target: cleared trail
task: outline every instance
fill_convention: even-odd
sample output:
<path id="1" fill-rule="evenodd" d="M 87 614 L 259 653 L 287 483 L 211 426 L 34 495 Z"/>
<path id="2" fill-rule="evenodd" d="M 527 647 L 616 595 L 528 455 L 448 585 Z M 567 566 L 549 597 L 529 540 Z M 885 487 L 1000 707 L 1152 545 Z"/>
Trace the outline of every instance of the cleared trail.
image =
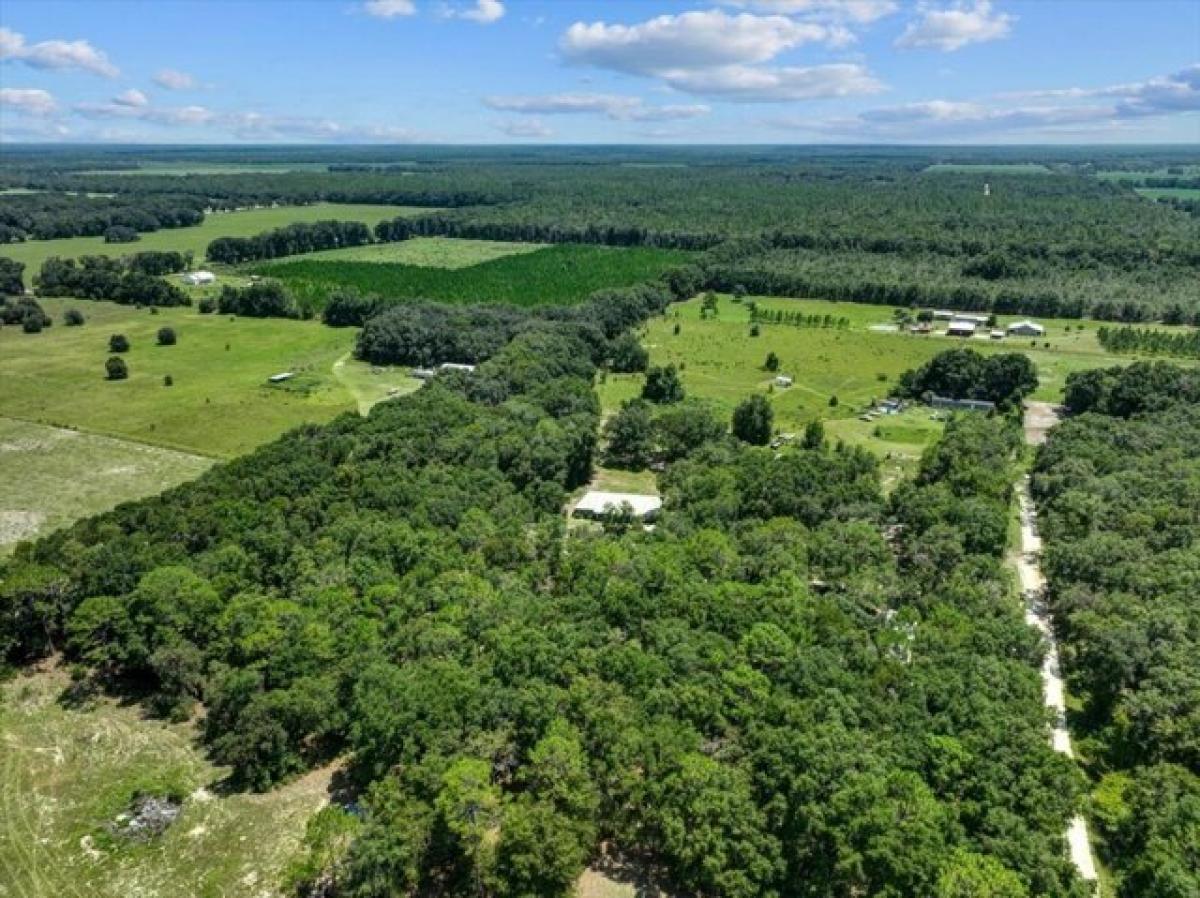
<path id="1" fill-rule="evenodd" d="M 1045 704 L 1054 713 L 1051 738 L 1053 749 L 1074 758 L 1066 716 L 1065 689 L 1062 677 L 1057 644 L 1044 598 L 1045 581 L 1040 568 L 1041 539 L 1037 529 L 1037 512 L 1029 491 L 1029 482 L 1027 476 L 1017 485 L 1022 538 L 1015 564 L 1024 601 L 1026 621 L 1043 635 L 1048 647 L 1041 671 Z M 1070 856 L 1081 877 L 1094 885 L 1099 881 L 1086 820 L 1082 815 L 1077 815 L 1071 822 L 1067 835 Z M 1052 407 L 1045 403 L 1030 403 L 1026 413 L 1025 438 L 1030 445 L 1044 443 L 1048 431 L 1058 420 Z"/>

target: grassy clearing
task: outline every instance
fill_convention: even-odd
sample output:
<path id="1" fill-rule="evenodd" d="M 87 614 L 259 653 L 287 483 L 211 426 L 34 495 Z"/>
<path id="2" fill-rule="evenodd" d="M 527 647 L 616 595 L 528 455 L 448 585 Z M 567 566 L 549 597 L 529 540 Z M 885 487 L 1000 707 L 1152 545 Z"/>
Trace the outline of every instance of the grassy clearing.
<path id="1" fill-rule="evenodd" d="M 323 251 L 304 255 L 306 261 L 324 261 L 361 262 L 379 264 L 401 264 L 435 268 L 454 269 L 465 268 L 508 256 L 530 253 L 546 248 L 546 244 L 461 239 L 440 237 L 411 238 L 405 241 Z"/>
<path id="2" fill-rule="evenodd" d="M 375 366 L 352 358 L 351 354 L 347 353 L 336 361 L 332 369 L 335 377 L 353 396 L 360 414 L 366 415 L 374 405 L 386 400 L 414 392 L 423 382 L 410 376 L 409 367 L 393 366 Z"/>
<path id="3" fill-rule="evenodd" d="M 318 308 L 333 289 L 352 286 L 364 293 L 397 298 L 423 298 L 458 303 L 494 302 L 525 306 L 579 302 L 598 289 L 641 283 L 688 259 L 687 252 L 642 247 L 622 248 L 563 244 L 520 255 L 510 255 L 466 268 L 433 268 L 407 264 L 385 264 L 304 259 L 263 264 L 254 269 L 258 273 L 281 279 L 304 303 Z"/>
<path id="4" fill-rule="evenodd" d="M 283 173 L 295 171 L 325 171 L 329 168 L 326 162 L 306 162 L 253 163 L 191 162 L 185 161 L 171 162 L 146 160 L 139 162 L 137 168 L 129 169 L 95 169 L 78 172 L 82 175 L 128 176 L 169 175 L 181 176 L 190 175 L 276 173 Z"/>
<path id="5" fill-rule="evenodd" d="M 41 302 L 56 324 L 38 335 L 28 335 L 13 327 L 0 329 L 0 415 L 93 432 L 218 457 L 231 457 L 243 453 L 304 422 L 323 422 L 356 407 L 357 399 L 333 374 L 333 364 L 353 348 L 352 330 L 328 328 L 315 321 L 237 318 L 199 314 L 195 308 L 164 308 L 157 313 L 109 303 L 54 299 Z M 130 370 L 129 380 L 112 382 L 103 378 L 110 334 L 125 333 L 132 345 L 125 358 Z M 78 308 L 88 317 L 85 326 L 70 328 L 61 323 L 66 308 Z M 165 325 L 176 329 L 178 345 L 167 347 L 156 346 L 156 332 Z M 267 385 L 266 377 L 287 370 L 299 375 L 284 384 Z M 164 375 L 173 377 L 174 386 L 164 387 Z"/>
<path id="6" fill-rule="evenodd" d="M 319 203 L 306 206 L 288 206 L 209 214 L 201 224 L 193 227 L 166 229 L 144 234 L 139 241 L 131 244 L 106 244 L 102 237 L 78 237 L 0 245 L 0 255 L 26 264 L 25 276 L 27 285 L 46 259 L 52 256 L 77 257 L 84 255 L 121 256 L 143 251 L 165 251 L 192 252 L 198 262 L 202 260 L 209 243 L 219 237 L 246 237 L 297 222 L 311 222 L 321 220 L 362 221 L 371 225 L 403 215 L 422 214 L 433 210 L 401 206 Z"/>
<path id="7" fill-rule="evenodd" d="M 274 898 L 282 869 L 297 850 L 306 820 L 327 801 L 330 770 L 318 771 L 270 793 L 220 795 L 224 770 L 212 766 L 196 747 L 193 727 L 144 719 L 136 707 L 103 699 L 76 711 L 57 701 L 69 679 L 60 669 L 23 674 L 0 688 L 0 895 L 23 898 Z M 185 795 L 181 815 L 162 836 L 144 845 L 116 841 L 104 829 L 139 790 Z"/>
<path id="8" fill-rule="evenodd" d="M 0 555 L 13 548 L 15 543 L 69 524 L 81 518 L 109 510 L 119 503 L 153 495 L 197 476 L 213 464 L 211 459 L 131 442 L 0 417 L 0 482 L 6 486 L 0 496 Z"/>
<path id="9" fill-rule="evenodd" d="M 1051 168 L 1039 163 L 936 163 L 923 170 L 927 173 L 969 173 L 992 174 L 1052 174 Z"/>
<path id="10" fill-rule="evenodd" d="M 1170 199 L 1189 200 L 1200 199 L 1200 188 L 1135 188 L 1135 192 L 1144 197 L 1155 200 L 1162 199 Z"/>
<path id="11" fill-rule="evenodd" d="M 717 319 L 701 320 L 698 300 L 673 305 L 665 317 L 650 321 L 642 334 L 654 365 L 679 365 L 688 393 L 715 401 L 723 414 L 731 414 L 735 405 L 751 393 L 766 393 L 772 402 L 779 431 L 798 433 L 812 418 L 823 418 L 829 437 L 868 447 L 885 459 L 885 477 L 890 481 L 912 469 L 924 448 L 936 439 L 942 427 L 923 407 L 865 422 L 858 417 L 871 400 L 885 397 L 900 374 L 950 347 L 964 345 L 961 339 L 870 330 L 893 321 L 894 309 L 886 306 L 772 298 L 754 298 L 761 309 L 778 308 L 850 320 L 847 329 L 800 328 L 787 325 L 760 325 L 760 336 L 750 337 L 750 315 L 746 305 L 721 296 Z M 992 341 L 984 337 L 965 343 L 984 353 L 1025 351 L 1039 368 L 1041 384 L 1034 398 L 1059 402 L 1067 375 L 1072 371 L 1131 362 L 1131 357 L 1106 354 L 1095 337 L 1099 322 L 1038 319 L 1048 329 L 1045 337 L 1036 341 L 1020 338 Z M 598 388 L 603 406 L 608 413 L 641 391 L 641 375 L 609 375 Z M 762 367 L 769 351 L 781 358 L 780 372 L 794 377 L 792 388 L 773 388 L 774 375 Z M 1018 316 L 999 316 L 1001 327 Z M 833 395 L 838 399 L 837 407 L 829 406 Z"/>
<path id="12" fill-rule="evenodd" d="M 1098 171 L 1095 175 L 1099 180 L 1118 181 L 1140 180 L 1149 177 L 1192 177 L 1200 175 L 1200 164 L 1194 165 L 1173 166 L 1174 171 L 1170 171 L 1164 167 L 1142 170 Z"/>

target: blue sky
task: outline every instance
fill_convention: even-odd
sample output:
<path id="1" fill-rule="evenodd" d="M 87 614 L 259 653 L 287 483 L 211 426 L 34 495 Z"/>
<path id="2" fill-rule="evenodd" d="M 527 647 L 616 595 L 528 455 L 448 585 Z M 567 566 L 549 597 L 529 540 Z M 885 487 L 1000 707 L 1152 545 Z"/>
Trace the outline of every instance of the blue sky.
<path id="1" fill-rule="evenodd" d="M 0 7 L 0 139 L 8 141 L 231 142 L 840 143 L 997 143 L 1200 142 L 1200 0 L 500 0 L 140 0 L 6 0 Z"/>

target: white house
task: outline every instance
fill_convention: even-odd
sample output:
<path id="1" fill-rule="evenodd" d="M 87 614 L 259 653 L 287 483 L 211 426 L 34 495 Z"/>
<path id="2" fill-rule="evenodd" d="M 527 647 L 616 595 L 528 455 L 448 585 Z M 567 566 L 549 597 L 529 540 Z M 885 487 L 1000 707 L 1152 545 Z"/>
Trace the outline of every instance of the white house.
<path id="1" fill-rule="evenodd" d="M 1045 336 L 1045 327 L 1031 320 L 1026 319 L 1009 325 L 1007 331 L 1009 335 L 1040 337 Z"/>
<path id="2" fill-rule="evenodd" d="M 946 336 L 964 337 L 968 338 L 974 336 L 977 328 L 977 323 L 973 320 L 962 318 L 956 318 L 949 323 L 946 332 Z"/>
<path id="3" fill-rule="evenodd" d="M 205 270 L 199 270 L 186 273 L 182 276 L 183 283 L 193 286 L 199 286 L 212 284 L 216 282 L 216 277 L 212 272 Z"/>
<path id="4" fill-rule="evenodd" d="M 617 514 L 627 505 L 634 517 L 644 522 L 652 521 L 661 509 L 662 501 L 660 496 L 599 491 L 588 491 L 574 507 L 574 516 L 586 518 L 602 518 L 611 514 Z"/>

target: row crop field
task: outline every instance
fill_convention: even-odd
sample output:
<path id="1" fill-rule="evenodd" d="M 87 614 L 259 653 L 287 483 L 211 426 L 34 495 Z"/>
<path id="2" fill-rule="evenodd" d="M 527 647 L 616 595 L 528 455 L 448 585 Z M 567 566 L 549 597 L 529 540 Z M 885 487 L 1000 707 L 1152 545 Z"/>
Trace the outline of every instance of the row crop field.
<path id="1" fill-rule="evenodd" d="M 524 306 L 578 303 L 597 290 L 626 286 L 645 281 L 687 261 L 688 252 L 645 247 L 625 248 L 562 244 L 523 254 L 511 255 L 463 268 L 433 268 L 424 265 L 312 260 L 281 261 L 257 266 L 254 272 L 282 280 L 305 307 L 320 308 L 331 293 L 341 288 L 353 288 L 363 293 L 398 299 L 422 298 L 454 303 L 490 302 Z"/>
<path id="2" fill-rule="evenodd" d="M 380 221 L 401 216 L 428 213 L 429 209 L 389 205 L 316 203 L 302 206 L 284 206 L 211 213 L 197 226 L 160 230 L 143 234 L 135 243 L 105 243 L 102 237 L 75 237 L 0 245 L 0 257 L 11 258 L 26 265 L 25 279 L 27 284 L 46 259 L 51 257 L 74 258 L 86 255 L 119 256 L 148 251 L 192 252 L 198 262 L 203 259 L 209 242 L 220 237 L 248 237 L 289 224 L 327 220 L 360 221 L 372 226 Z"/>

